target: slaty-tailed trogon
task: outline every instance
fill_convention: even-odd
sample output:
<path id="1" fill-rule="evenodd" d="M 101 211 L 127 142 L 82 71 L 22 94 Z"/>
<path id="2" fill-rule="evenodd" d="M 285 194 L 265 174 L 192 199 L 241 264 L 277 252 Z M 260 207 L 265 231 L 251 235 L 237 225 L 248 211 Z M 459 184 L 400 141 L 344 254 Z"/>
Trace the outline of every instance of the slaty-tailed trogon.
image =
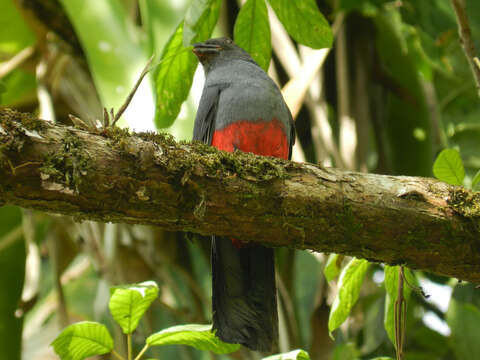
<path id="1" fill-rule="evenodd" d="M 193 51 L 202 63 L 205 73 L 205 83 L 195 121 L 193 138 L 226 151 L 239 150 L 269 156 L 290 158 L 292 145 L 294 141 L 294 128 L 291 114 L 277 86 L 257 64 L 250 55 L 227 38 L 218 38 L 195 44 Z M 278 338 L 278 323 L 273 249 L 261 246 L 213 236 L 212 241 L 212 288 L 213 326 L 218 337 L 226 342 L 243 344 L 251 349 L 267 352 L 271 351 Z"/>

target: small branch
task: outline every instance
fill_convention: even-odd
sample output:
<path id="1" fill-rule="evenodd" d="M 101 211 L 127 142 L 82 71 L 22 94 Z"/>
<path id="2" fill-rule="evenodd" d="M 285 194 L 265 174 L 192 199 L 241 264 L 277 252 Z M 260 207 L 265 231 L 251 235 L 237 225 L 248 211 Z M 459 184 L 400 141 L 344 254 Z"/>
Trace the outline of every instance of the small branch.
<path id="1" fill-rule="evenodd" d="M 140 76 L 134 86 L 132 90 L 129 94 L 123 105 L 120 108 L 116 115 L 113 118 L 113 108 L 111 113 L 112 119 L 112 126 L 115 126 L 116 123 L 127 108 L 133 98 L 133 97 L 142 81 L 146 74 L 149 72 L 151 63 L 152 63 L 154 56 L 155 55 L 152 55 L 147 62 Z"/>
<path id="2" fill-rule="evenodd" d="M 476 84 L 479 97 L 480 95 L 480 66 L 475 63 L 479 61 L 474 59 L 476 59 L 476 53 L 473 41 L 472 41 L 470 28 L 464 0 L 451 0 L 456 15 L 459 31 L 460 41 L 464 50 L 467 59 L 470 65 Z"/>
<path id="3" fill-rule="evenodd" d="M 4 77 L 14 70 L 20 66 L 27 60 L 35 53 L 35 47 L 30 46 L 25 48 L 18 53 L 10 59 L 0 64 L 0 79 Z"/>

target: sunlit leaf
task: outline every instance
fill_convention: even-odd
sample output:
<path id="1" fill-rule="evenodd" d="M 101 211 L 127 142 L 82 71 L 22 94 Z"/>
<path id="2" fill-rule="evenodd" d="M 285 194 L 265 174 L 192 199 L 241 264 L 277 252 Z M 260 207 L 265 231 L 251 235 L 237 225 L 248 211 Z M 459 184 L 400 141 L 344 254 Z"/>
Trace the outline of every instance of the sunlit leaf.
<path id="1" fill-rule="evenodd" d="M 221 6 L 221 0 L 197 0 L 192 2 L 186 14 L 185 19 L 183 41 L 184 47 L 194 44 L 192 43 L 206 40 L 211 34 L 218 19 L 220 4 Z"/>
<path id="2" fill-rule="evenodd" d="M 269 0 L 269 3 L 274 10 L 277 16 L 287 31 L 296 41 L 300 43 L 316 49 L 331 47 L 333 39 L 332 31 L 327 21 L 319 10 L 314 0 L 304 0 L 300 1 L 284 0 Z"/>
<path id="3" fill-rule="evenodd" d="M 263 360 L 308 360 L 310 359 L 309 354 L 305 351 L 301 349 L 297 349 L 286 353 L 277 354 L 273 355 L 263 358 Z"/>
<path id="4" fill-rule="evenodd" d="M 73 324 L 65 328 L 51 344 L 54 348 L 55 352 L 59 355 L 62 360 L 81 360 L 96 355 L 106 354 L 112 351 L 113 347 L 113 340 L 105 325 L 99 323 L 86 321 Z"/>
<path id="5" fill-rule="evenodd" d="M 367 270 L 370 264 L 367 260 L 353 258 L 344 268 L 341 273 L 338 286 L 339 290 L 337 295 L 332 305 L 329 318 L 328 326 L 330 334 L 336 329 L 346 320 L 359 296 L 360 290 L 362 284 Z"/>
<path id="6" fill-rule="evenodd" d="M 234 37 L 235 43 L 247 51 L 260 66 L 267 72 L 271 54 L 271 47 L 270 30 L 267 7 L 264 0 L 248 0 L 242 7 L 236 19 L 234 30 Z"/>
<path id="7" fill-rule="evenodd" d="M 203 0 L 201 1 L 194 1 L 189 9 L 185 20 L 180 23 L 164 48 L 160 64 L 155 72 L 156 106 L 155 122 L 157 127 L 162 128 L 170 126 L 178 116 L 182 104 L 187 97 L 191 87 L 195 70 L 197 66 L 197 60 L 189 48 L 183 45 L 206 40 L 209 38 L 218 19 L 220 4 L 220 0 Z M 189 35 L 184 35 L 186 30 Z"/>
<path id="8" fill-rule="evenodd" d="M 188 345 L 200 350 L 208 350 L 220 354 L 230 353 L 236 351 L 240 348 L 240 344 L 234 344 L 226 343 L 217 338 L 211 330 L 213 326 L 209 325 L 189 324 L 187 325 L 181 325 L 165 329 L 152 335 L 147 338 L 146 343 L 150 346 L 159 346 L 177 344 Z"/>
<path id="9" fill-rule="evenodd" d="M 398 292 L 399 266 L 391 266 L 385 265 L 385 279 L 384 281 L 386 293 L 384 324 L 387 333 L 392 344 L 395 344 L 395 303 L 398 297 Z M 404 275 L 407 279 L 409 284 L 417 286 L 417 281 L 414 275 L 408 268 L 404 268 Z M 403 290 L 403 295 L 406 302 L 410 298 L 411 290 L 410 286 L 404 283 Z"/>
<path id="10" fill-rule="evenodd" d="M 462 185 L 465 176 L 465 172 L 462 160 L 459 151 L 455 149 L 443 149 L 437 157 L 433 166 L 433 172 L 435 176 L 439 179 L 452 185 Z"/>
<path id="11" fill-rule="evenodd" d="M 153 301 L 157 298 L 159 289 L 156 283 L 152 281 L 143 282 L 143 283 L 117 287 L 113 287 L 111 290 L 111 296 L 109 304 L 109 308 L 113 317 L 121 327 L 125 334 L 131 334 L 136 328 L 141 318 Z"/>
<path id="12" fill-rule="evenodd" d="M 344 256 L 343 255 L 335 254 L 330 254 L 327 260 L 327 262 L 324 268 L 324 274 L 328 282 L 332 280 L 340 274 L 341 270 L 341 265 L 344 258 Z"/>

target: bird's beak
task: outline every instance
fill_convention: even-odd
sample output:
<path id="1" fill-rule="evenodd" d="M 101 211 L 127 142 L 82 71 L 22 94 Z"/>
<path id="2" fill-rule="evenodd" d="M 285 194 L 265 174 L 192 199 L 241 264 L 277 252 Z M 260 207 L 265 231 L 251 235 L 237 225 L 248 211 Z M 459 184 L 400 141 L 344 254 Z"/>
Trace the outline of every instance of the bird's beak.
<path id="1" fill-rule="evenodd" d="M 216 44 L 200 43 L 196 43 L 192 45 L 194 46 L 193 50 L 192 50 L 197 57 L 200 57 L 208 55 L 212 55 L 219 52 L 222 48 L 222 47 Z"/>

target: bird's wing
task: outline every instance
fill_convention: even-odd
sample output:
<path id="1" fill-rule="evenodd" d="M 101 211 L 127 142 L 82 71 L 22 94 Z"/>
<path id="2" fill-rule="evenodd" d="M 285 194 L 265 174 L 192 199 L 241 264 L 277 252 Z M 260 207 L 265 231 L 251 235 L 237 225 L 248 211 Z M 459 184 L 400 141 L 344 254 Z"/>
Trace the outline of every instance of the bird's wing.
<path id="1" fill-rule="evenodd" d="M 194 126 L 193 139 L 207 144 L 211 144 L 213 134 L 215 127 L 215 119 L 217 111 L 218 101 L 221 90 L 221 87 L 216 85 L 209 86 L 205 86 L 203 90 L 196 116 Z"/>

